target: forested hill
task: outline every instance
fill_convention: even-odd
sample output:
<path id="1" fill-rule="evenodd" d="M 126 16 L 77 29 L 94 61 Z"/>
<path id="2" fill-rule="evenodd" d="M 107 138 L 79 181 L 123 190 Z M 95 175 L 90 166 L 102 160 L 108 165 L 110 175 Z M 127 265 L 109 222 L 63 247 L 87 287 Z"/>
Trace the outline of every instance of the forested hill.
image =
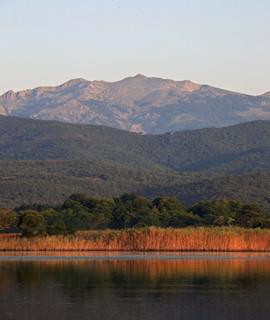
<path id="1" fill-rule="evenodd" d="M 190 131 L 170 133 L 159 135 L 143 135 L 100 126 L 84 125 L 78 125 L 56 122 L 33 120 L 0 116 L 0 160 L 93 160 L 112 161 L 118 164 L 133 164 L 142 165 L 147 167 L 160 166 L 178 171 L 193 172 L 209 171 L 235 173 L 261 169 L 270 169 L 270 121 L 258 121 L 222 128 L 201 129 Z"/>
<path id="2" fill-rule="evenodd" d="M 270 191 L 269 177 L 270 167 L 270 121 L 257 121 L 223 128 L 203 129 L 190 131 L 169 133 L 161 135 L 143 135 L 100 126 L 71 124 L 0 116 L 0 206 L 12 206 L 24 203 L 36 203 L 55 204 L 60 203 L 72 193 L 87 193 L 98 196 L 113 196 L 128 192 L 136 192 L 150 197 L 174 195 L 185 204 L 189 205 L 202 199 L 229 198 L 237 199 L 247 202 L 255 202 L 265 207 L 270 207 L 269 195 Z"/>

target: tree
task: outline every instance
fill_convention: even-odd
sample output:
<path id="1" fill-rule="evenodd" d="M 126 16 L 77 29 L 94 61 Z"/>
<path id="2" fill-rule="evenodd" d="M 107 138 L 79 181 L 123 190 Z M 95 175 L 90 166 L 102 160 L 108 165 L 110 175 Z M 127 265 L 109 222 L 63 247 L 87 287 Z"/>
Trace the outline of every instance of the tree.
<path id="1" fill-rule="evenodd" d="M 200 202 L 191 208 L 191 212 L 197 215 L 203 219 L 203 223 L 207 225 L 218 226 L 229 226 L 234 224 L 235 219 L 237 212 L 241 209 L 241 205 L 238 201 L 218 200 L 214 200 L 210 201 L 204 201 Z"/>
<path id="2" fill-rule="evenodd" d="M 96 198 L 88 195 L 80 194 L 75 194 L 70 196 L 70 198 L 64 202 L 63 209 L 70 209 L 84 220 L 85 225 L 82 227 L 89 229 L 101 229 L 108 228 L 111 222 L 112 216 L 112 212 L 116 202 L 111 198 Z"/>
<path id="3" fill-rule="evenodd" d="M 238 226 L 246 228 L 253 228 L 260 227 L 264 228 L 265 227 L 269 227 L 269 219 L 263 211 L 255 205 L 243 205 L 241 209 L 237 212 L 236 217 L 236 221 L 235 221 Z"/>
<path id="4" fill-rule="evenodd" d="M 160 197 L 153 200 L 153 206 L 158 210 L 159 214 L 160 227 L 182 227 L 199 224 L 200 222 L 200 218 L 191 213 L 187 211 L 183 205 L 178 202 L 176 198 L 172 197 Z"/>
<path id="5" fill-rule="evenodd" d="M 5 231 L 3 230 L 8 230 L 16 227 L 17 219 L 17 214 L 13 211 L 9 209 L 0 208 L 0 230 Z"/>
<path id="6" fill-rule="evenodd" d="M 64 234 L 67 233 L 67 228 L 64 220 L 61 214 L 53 209 L 48 209 L 41 212 L 45 220 L 45 225 L 46 233 L 50 235 L 60 234 Z"/>
<path id="7" fill-rule="evenodd" d="M 119 198 L 115 200 L 115 206 L 113 210 L 111 227 L 117 229 L 134 227 L 157 226 L 159 225 L 159 221 L 158 216 L 153 209 L 151 202 L 145 198 L 134 194 L 124 194 Z"/>
<path id="8" fill-rule="evenodd" d="M 40 235 L 45 233 L 45 220 L 43 216 L 43 215 L 36 211 L 32 210 L 28 210 L 20 213 L 18 227 L 23 236 L 30 237 Z"/>

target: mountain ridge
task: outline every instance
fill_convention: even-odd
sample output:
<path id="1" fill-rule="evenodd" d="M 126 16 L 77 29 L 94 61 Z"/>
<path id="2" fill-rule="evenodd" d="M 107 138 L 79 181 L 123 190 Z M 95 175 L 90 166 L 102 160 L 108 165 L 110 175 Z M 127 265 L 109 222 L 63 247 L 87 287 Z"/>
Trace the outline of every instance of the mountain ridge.
<path id="1" fill-rule="evenodd" d="M 9 91 L 0 96 L 0 114 L 5 115 L 44 120 L 56 120 L 64 122 L 103 125 L 136 132 L 159 134 L 165 132 L 210 127 L 220 127 L 259 119 L 270 120 L 270 95 L 266 93 L 262 95 L 254 96 L 212 87 L 208 85 L 201 85 L 188 80 L 178 81 L 153 77 L 149 77 L 139 74 L 133 77 L 128 77 L 115 82 L 97 81 L 90 81 L 80 78 L 67 81 L 58 86 L 40 87 L 15 92 Z"/>

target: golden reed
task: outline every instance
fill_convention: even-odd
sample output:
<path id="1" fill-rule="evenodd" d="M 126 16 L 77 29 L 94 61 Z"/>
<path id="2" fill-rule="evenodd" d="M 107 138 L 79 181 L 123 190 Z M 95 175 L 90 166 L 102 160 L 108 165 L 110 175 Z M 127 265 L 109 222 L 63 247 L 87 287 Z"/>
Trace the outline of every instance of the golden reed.
<path id="1" fill-rule="evenodd" d="M 270 251 L 270 230 L 262 229 L 220 228 L 189 228 L 175 229 L 171 228 L 165 229 L 150 227 L 150 228 L 119 230 L 85 231 L 77 232 L 76 234 L 67 236 L 47 236 L 31 238 L 13 237 L 0 237 L 0 251 L 252 251 L 265 252 Z"/>

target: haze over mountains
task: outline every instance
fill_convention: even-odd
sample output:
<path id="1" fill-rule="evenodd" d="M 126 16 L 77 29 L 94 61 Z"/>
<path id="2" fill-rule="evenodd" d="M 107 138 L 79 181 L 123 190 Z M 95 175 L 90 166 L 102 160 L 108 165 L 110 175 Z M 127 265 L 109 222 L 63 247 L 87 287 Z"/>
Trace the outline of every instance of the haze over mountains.
<path id="1" fill-rule="evenodd" d="M 220 127 L 255 120 L 265 120 L 270 119 L 270 92 L 257 96 L 253 96 L 224 90 L 205 85 L 196 84 L 190 81 L 178 81 L 156 78 L 150 78 L 142 75 L 138 75 L 115 82 L 95 81 L 89 81 L 82 79 L 75 79 L 55 87 L 43 87 L 17 92 L 9 91 L 0 97 L 0 115 L 6 115 L 45 120 L 56 120 L 65 122 L 101 125 L 137 132 L 150 133 L 154 134 L 175 131 L 208 127 Z"/>

